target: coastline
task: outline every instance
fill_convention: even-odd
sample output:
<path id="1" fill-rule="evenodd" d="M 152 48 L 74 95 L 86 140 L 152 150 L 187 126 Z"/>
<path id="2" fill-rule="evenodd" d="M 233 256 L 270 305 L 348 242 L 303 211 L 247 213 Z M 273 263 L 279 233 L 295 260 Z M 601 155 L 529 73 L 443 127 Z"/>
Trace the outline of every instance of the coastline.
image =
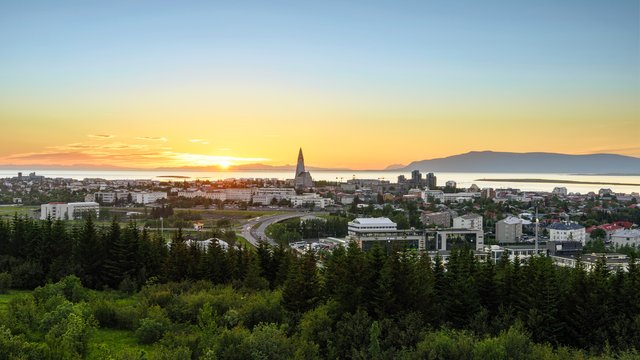
<path id="1" fill-rule="evenodd" d="M 546 179 L 504 179 L 486 178 L 473 180 L 475 181 L 492 182 L 504 182 L 527 183 L 546 183 L 569 184 L 599 185 L 633 186 L 640 186 L 640 184 L 636 183 L 630 183 L 608 182 L 586 181 L 568 180 Z"/>

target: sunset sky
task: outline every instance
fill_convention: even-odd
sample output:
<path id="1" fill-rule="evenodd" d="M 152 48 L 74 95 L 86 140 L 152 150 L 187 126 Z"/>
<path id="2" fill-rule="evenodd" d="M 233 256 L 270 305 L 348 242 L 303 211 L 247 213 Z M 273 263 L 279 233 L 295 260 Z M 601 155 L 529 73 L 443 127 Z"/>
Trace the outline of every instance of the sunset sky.
<path id="1" fill-rule="evenodd" d="M 377 170 L 388 165 L 457 154 L 473 150 L 561 152 L 575 154 L 606 152 L 640 157 L 640 10 L 638 0 L 566 1 L 325 1 L 40 1 L 22 0 L 0 2 L 0 165 L 62 165 L 83 164 L 142 168 L 260 163 L 272 165 L 294 164 L 299 146 L 304 149 L 307 165 Z"/>

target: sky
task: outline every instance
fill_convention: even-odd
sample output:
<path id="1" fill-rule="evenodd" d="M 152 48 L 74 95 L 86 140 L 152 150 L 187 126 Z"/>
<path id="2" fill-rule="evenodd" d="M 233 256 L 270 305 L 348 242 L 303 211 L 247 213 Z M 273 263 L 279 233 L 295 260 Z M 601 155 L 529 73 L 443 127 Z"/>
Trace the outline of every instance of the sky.
<path id="1" fill-rule="evenodd" d="M 640 157 L 640 2 L 636 0 L 496 1 L 355 1 L 164 1 L 163 0 L 0 1 L 0 164 L 93 165 L 145 168 L 183 166 L 225 166 L 258 162 L 270 165 L 294 164 L 299 146 L 303 148 L 307 165 L 359 169 L 373 169 L 478 150 L 559 152 L 572 154 L 615 153 Z"/>

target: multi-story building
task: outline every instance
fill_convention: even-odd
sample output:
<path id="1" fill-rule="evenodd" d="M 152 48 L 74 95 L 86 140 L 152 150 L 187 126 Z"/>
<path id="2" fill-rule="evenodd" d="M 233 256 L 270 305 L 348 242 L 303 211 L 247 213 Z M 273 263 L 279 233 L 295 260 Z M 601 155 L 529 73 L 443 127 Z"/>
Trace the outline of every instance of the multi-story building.
<path id="1" fill-rule="evenodd" d="M 85 201 L 88 202 L 96 202 L 106 204 L 111 204 L 115 203 L 117 199 L 116 194 L 115 192 L 94 192 L 96 193 L 91 193 L 86 195 L 85 197 Z"/>
<path id="2" fill-rule="evenodd" d="M 455 193 L 444 193 L 442 197 L 444 202 L 459 202 L 472 201 L 475 197 L 479 197 L 481 193 L 463 192 L 459 192 Z"/>
<path id="3" fill-rule="evenodd" d="M 453 228 L 460 229 L 470 229 L 482 231 L 483 229 L 483 216 L 476 214 L 467 214 L 460 216 L 453 218 Z"/>
<path id="4" fill-rule="evenodd" d="M 140 204 L 151 204 L 156 202 L 161 199 L 166 199 L 167 197 L 167 193 L 163 192 L 138 192 L 140 193 L 135 193 L 133 199 L 135 203 Z"/>
<path id="5" fill-rule="evenodd" d="M 293 196 L 290 197 L 291 205 L 294 207 L 299 207 L 307 205 L 313 204 L 314 207 L 319 208 L 325 208 L 326 206 L 333 205 L 334 201 L 329 198 L 324 198 L 317 194 L 313 193 L 305 193 L 305 194 Z"/>
<path id="6" fill-rule="evenodd" d="M 610 238 L 612 243 L 617 246 L 623 246 L 627 245 L 632 246 L 640 246 L 640 230 L 636 229 L 634 230 L 619 230 L 613 233 Z"/>
<path id="7" fill-rule="evenodd" d="M 552 241 L 578 241 L 585 245 L 586 237 L 586 232 L 584 227 L 576 223 L 564 222 L 558 222 L 560 223 L 555 223 L 548 226 L 547 229 L 549 232 L 549 239 Z"/>
<path id="8" fill-rule="evenodd" d="M 423 201 L 427 202 L 432 201 L 439 200 L 437 201 L 443 202 L 444 200 L 444 192 L 440 190 L 425 190 L 422 195 Z"/>
<path id="9" fill-rule="evenodd" d="M 511 216 L 496 222 L 496 240 L 500 243 L 511 243 L 518 242 L 522 236 L 522 232 L 523 220 L 517 217 Z"/>
<path id="10" fill-rule="evenodd" d="M 253 203 L 256 204 L 269 205 L 273 201 L 281 201 L 282 199 L 289 200 L 296 195 L 295 189 L 291 188 L 258 188 L 253 195 Z"/>
<path id="11" fill-rule="evenodd" d="M 567 196 L 568 192 L 566 187 L 556 187 L 552 190 L 552 194 L 555 195 L 564 197 Z"/>
<path id="12" fill-rule="evenodd" d="M 422 175 L 419 170 L 413 170 L 411 173 L 411 181 L 414 187 L 415 186 L 420 186 L 422 183 Z"/>
<path id="13" fill-rule="evenodd" d="M 250 202 L 252 198 L 253 192 L 253 188 L 228 188 L 224 190 L 226 196 L 226 200 L 232 201 L 245 202 Z"/>
<path id="14" fill-rule="evenodd" d="M 426 226 L 435 225 L 441 227 L 447 228 L 451 226 L 451 215 L 447 210 L 442 212 L 423 212 L 420 218 L 422 223 Z"/>
<path id="15" fill-rule="evenodd" d="M 437 177 L 433 174 L 435 173 L 428 173 L 426 176 L 426 185 L 428 189 L 435 189 L 437 186 Z"/>
<path id="16" fill-rule="evenodd" d="M 455 189 L 457 187 L 457 183 L 454 181 L 452 180 L 450 180 L 446 182 L 445 185 L 447 188 L 451 188 Z"/>
<path id="17" fill-rule="evenodd" d="M 381 217 L 379 218 L 357 218 L 348 223 L 348 239 L 357 243 L 359 247 L 367 251 L 377 244 L 384 249 L 408 249 L 425 250 L 425 244 L 424 234 L 418 230 L 397 230 L 397 225 L 388 218 Z"/>
<path id="18" fill-rule="evenodd" d="M 458 247 L 467 247 L 477 251 L 483 250 L 484 246 L 484 234 L 482 230 L 462 229 L 440 229 L 436 230 L 425 230 L 425 246 L 427 251 L 434 252 L 450 251 L 451 250 Z"/>
<path id="19" fill-rule="evenodd" d="M 54 202 L 41 205 L 41 212 L 40 219 L 44 220 L 48 218 L 56 220 L 73 220 L 82 218 L 83 215 L 87 213 L 92 212 L 99 216 L 99 204 L 95 202 L 75 202 L 69 203 Z"/>

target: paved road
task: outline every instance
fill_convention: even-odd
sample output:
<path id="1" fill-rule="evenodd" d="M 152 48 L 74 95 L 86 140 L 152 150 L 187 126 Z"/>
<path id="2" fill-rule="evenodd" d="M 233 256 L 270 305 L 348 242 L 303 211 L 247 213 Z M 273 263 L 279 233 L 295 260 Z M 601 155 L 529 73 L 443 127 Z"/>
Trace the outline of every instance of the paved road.
<path id="1" fill-rule="evenodd" d="M 324 214 L 323 212 L 317 212 L 313 213 L 307 212 L 297 212 L 299 213 L 282 214 L 263 216 L 248 220 L 242 227 L 241 236 L 255 246 L 257 246 L 260 240 L 265 240 L 272 245 L 276 245 L 275 241 L 267 236 L 265 232 L 268 226 L 274 223 L 297 217 L 310 216 Z"/>

